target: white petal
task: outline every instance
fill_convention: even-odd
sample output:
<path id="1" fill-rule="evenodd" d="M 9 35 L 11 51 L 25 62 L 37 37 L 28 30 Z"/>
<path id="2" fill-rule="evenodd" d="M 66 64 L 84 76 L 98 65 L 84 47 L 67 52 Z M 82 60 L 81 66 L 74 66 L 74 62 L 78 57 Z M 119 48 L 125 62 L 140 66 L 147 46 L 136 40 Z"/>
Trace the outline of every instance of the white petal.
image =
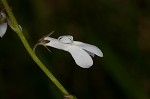
<path id="1" fill-rule="evenodd" d="M 50 42 L 43 45 L 48 46 L 59 49 L 67 51 L 65 50 L 69 48 L 68 47 L 70 46 L 70 44 L 66 44 L 61 42 L 57 39 L 49 37 L 45 37 L 44 40 L 48 40 Z"/>
<path id="2" fill-rule="evenodd" d="M 68 49 L 68 53 L 69 51 L 70 53 L 74 59 L 76 63 L 76 64 L 83 68 L 88 68 L 92 66 L 93 65 L 93 61 L 90 55 L 85 51 L 81 48 L 75 45 L 71 45 Z"/>
<path id="3" fill-rule="evenodd" d="M 7 23 L 4 23 L 0 24 L 0 37 L 4 37 L 2 36 L 6 33 L 7 27 Z"/>
<path id="4" fill-rule="evenodd" d="M 86 50 L 94 54 L 95 54 L 100 57 L 103 57 L 103 54 L 101 50 L 97 47 L 93 45 L 81 42 L 77 41 L 74 41 L 73 44 L 78 46 L 84 49 L 85 50 Z"/>
<path id="5" fill-rule="evenodd" d="M 69 35 L 65 35 L 67 36 L 61 36 L 57 39 L 61 42 L 64 43 L 72 43 L 73 41 L 73 37 Z"/>

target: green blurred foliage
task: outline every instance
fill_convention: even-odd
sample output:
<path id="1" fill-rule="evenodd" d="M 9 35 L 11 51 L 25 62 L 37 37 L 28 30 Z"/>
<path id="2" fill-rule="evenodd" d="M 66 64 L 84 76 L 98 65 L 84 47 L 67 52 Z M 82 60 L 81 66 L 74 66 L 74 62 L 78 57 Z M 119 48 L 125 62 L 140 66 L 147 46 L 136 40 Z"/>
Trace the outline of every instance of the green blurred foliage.
<path id="1" fill-rule="evenodd" d="M 74 39 L 92 44 L 98 46 L 104 54 L 104 58 L 94 57 L 94 65 L 88 69 L 84 69 L 77 66 L 69 53 L 57 49 L 51 48 L 52 53 L 50 53 L 40 45 L 37 49 L 37 54 L 42 61 L 69 92 L 76 95 L 80 99 L 149 99 L 150 89 L 150 56 L 150 1 L 148 0 L 7 0 L 19 23 L 23 27 L 24 34 L 27 38 L 31 46 L 32 46 L 36 43 L 38 39 L 54 30 L 56 32 L 51 36 L 55 38 L 62 35 L 72 35 Z M 7 32 L 1 40 L 0 38 L 0 99 L 63 99 L 62 93 L 57 88 L 40 69 L 31 58 L 25 49 L 17 35 L 9 27 Z M 2 2 L 1 7 L 2 9 Z"/>

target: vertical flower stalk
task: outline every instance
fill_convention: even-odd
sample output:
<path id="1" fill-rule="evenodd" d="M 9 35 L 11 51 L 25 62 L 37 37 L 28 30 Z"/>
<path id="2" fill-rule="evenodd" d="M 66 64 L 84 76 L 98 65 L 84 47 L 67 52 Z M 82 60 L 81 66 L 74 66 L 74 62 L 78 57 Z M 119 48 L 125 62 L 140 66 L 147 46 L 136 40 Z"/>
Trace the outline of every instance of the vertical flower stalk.
<path id="1" fill-rule="evenodd" d="M 8 15 L 10 22 L 10 24 L 9 24 L 12 29 L 17 33 L 23 44 L 27 51 L 30 55 L 32 58 L 43 71 L 52 81 L 61 91 L 64 95 L 65 99 L 67 94 L 67 97 L 68 95 L 67 99 L 76 99 L 76 97 L 69 94 L 67 91 L 60 83 L 53 75 L 45 66 L 39 59 L 35 54 L 30 46 L 22 32 L 22 30 L 19 25 L 9 6 L 6 0 L 2 0 L 3 4 L 4 5 Z"/>

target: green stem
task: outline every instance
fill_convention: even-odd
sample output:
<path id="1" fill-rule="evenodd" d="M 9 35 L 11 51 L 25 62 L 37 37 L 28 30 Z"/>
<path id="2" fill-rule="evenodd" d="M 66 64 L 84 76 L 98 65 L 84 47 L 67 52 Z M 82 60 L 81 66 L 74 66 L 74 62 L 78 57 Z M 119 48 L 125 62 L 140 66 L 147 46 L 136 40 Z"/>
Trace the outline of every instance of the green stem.
<path id="1" fill-rule="evenodd" d="M 13 28 L 12 28 L 18 35 L 26 49 L 32 58 L 43 71 L 53 82 L 62 92 L 64 95 L 69 94 L 67 91 L 60 83 L 53 75 L 44 65 L 35 54 L 27 41 L 22 32 L 17 21 L 12 12 L 6 0 L 2 0 L 3 3 L 9 16 L 11 23 L 11 24 Z"/>

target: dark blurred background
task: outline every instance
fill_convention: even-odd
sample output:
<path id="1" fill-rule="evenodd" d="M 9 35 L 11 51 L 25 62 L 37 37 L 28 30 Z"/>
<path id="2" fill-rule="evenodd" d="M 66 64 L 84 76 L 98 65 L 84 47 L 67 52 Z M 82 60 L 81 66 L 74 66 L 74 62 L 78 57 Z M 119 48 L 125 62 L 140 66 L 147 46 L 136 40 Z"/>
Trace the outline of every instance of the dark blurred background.
<path id="1" fill-rule="evenodd" d="M 150 0 L 7 0 L 20 25 L 22 26 L 24 34 L 28 40 L 32 47 L 36 43 L 38 39 L 54 30 L 55 32 L 52 37 L 56 38 L 62 35 L 72 35 L 75 40 L 81 41 L 98 46 L 104 54 L 104 58 L 94 57 L 94 65 L 88 69 L 84 69 L 76 65 L 71 55 L 67 52 L 52 48 L 50 48 L 52 53 L 46 50 L 43 46 L 39 46 L 36 50 L 37 55 L 46 66 L 69 92 L 77 96 L 78 99 L 150 99 L 150 28 Z M 27 52 L 21 42 L 16 33 L 9 27 L 3 38 L 0 38 L 0 99 L 63 99 L 63 96 L 61 92 L 43 72 L 32 59 Z M 2 7 L 2 1 L 1 3 L 1 9 Z"/>

